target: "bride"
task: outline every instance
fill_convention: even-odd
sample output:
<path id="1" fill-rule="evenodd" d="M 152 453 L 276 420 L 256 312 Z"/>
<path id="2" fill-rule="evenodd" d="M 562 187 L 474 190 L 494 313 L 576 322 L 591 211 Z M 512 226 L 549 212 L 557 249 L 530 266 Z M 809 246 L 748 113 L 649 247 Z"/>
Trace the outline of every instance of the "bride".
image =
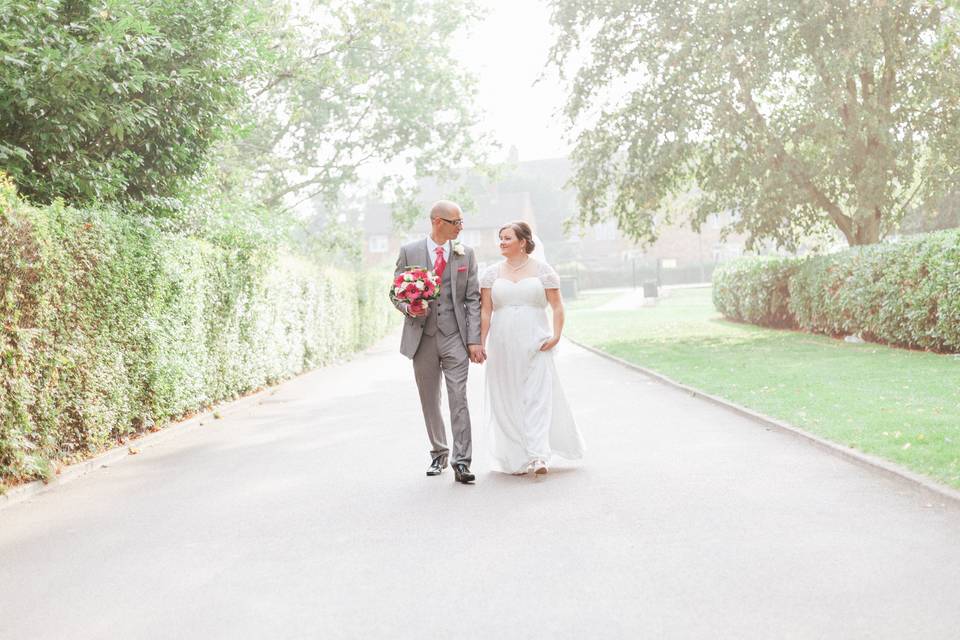
<path id="1" fill-rule="evenodd" d="M 559 276 L 549 265 L 530 256 L 535 247 L 532 231 L 527 223 L 520 221 L 504 225 L 499 232 L 501 252 L 505 260 L 487 268 L 480 278 L 481 300 L 481 340 L 486 358 L 486 421 L 491 434 L 494 465 L 498 470 L 512 474 L 545 473 L 552 454 L 573 460 L 583 457 L 584 445 L 569 408 L 554 365 L 554 349 L 560 340 L 564 319 L 564 312 L 559 289 Z M 551 332 L 545 311 L 548 302 L 552 310 L 553 328 Z"/>

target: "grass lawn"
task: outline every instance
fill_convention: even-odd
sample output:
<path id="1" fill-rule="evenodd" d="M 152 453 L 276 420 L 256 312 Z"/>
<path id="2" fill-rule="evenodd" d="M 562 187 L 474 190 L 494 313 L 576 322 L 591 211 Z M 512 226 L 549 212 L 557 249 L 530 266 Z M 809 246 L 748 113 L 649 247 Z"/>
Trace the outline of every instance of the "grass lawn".
<path id="1" fill-rule="evenodd" d="M 673 290 L 655 306 L 629 311 L 602 311 L 597 304 L 568 305 L 565 333 L 574 339 L 663 374 L 681 382 L 777 418 L 834 441 L 888 459 L 960 488 L 960 357 L 896 349 L 873 344 L 850 344 L 839 340 L 798 332 L 773 330 L 725 321 L 712 306 L 710 288 Z"/>

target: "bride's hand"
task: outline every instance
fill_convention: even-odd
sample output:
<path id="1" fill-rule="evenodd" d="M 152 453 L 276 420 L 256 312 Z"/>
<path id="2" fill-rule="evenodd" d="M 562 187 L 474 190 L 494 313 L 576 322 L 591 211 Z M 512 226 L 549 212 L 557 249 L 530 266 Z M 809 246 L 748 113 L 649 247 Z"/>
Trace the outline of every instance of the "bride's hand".
<path id="1" fill-rule="evenodd" d="M 477 364 L 483 364 L 486 359 L 486 355 L 485 348 L 481 345 L 470 344 L 468 348 L 469 352 L 469 357 L 471 361 Z"/>
<path id="2" fill-rule="evenodd" d="M 540 351 L 547 351 L 555 347 L 558 343 L 560 339 L 559 335 L 549 339 L 540 346 Z"/>

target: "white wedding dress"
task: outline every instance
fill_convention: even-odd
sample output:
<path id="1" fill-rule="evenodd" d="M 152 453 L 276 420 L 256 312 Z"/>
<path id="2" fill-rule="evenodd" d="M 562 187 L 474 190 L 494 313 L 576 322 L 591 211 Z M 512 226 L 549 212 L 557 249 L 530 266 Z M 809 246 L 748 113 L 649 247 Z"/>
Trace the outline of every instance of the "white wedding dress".
<path id="1" fill-rule="evenodd" d="M 485 421 L 490 439 L 495 469 L 509 473 L 524 472 L 534 458 L 548 462 L 553 454 L 572 460 L 583 458 L 584 445 L 566 400 L 554 363 L 555 348 L 544 352 L 538 350 L 552 335 L 546 312 L 547 302 L 545 289 L 560 287 L 559 275 L 548 265 L 532 259 L 521 275 L 531 274 L 514 282 L 502 276 L 503 262 L 491 266 L 481 274 L 480 287 L 491 290 L 493 312 L 486 342 L 487 360 L 485 364 Z"/>

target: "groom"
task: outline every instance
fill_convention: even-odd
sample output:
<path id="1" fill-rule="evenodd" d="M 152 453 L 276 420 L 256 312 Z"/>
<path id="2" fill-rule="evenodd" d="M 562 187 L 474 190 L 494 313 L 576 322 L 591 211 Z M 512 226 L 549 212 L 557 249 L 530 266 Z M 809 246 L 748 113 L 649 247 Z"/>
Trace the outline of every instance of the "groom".
<path id="1" fill-rule="evenodd" d="M 441 279 L 440 296 L 421 311 L 411 310 L 407 302 L 397 301 L 394 305 L 405 315 L 400 352 L 412 360 L 424 418 L 431 447 L 432 462 L 426 473 L 428 477 L 439 475 L 447 465 L 450 454 L 440 409 L 440 386 L 442 377 L 447 386 L 453 441 L 452 464 L 456 481 L 466 484 L 472 483 L 476 478 L 469 468 L 472 453 L 471 426 L 466 394 L 466 386 L 469 362 L 482 363 L 484 358 L 480 343 L 480 296 L 474 252 L 456 241 L 463 224 L 462 211 L 456 203 L 440 200 L 433 205 L 430 212 L 431 229 L 428 237 L 401 246 L 396 266 L 395 277 L 411 266 L 430 267 Z"/>

